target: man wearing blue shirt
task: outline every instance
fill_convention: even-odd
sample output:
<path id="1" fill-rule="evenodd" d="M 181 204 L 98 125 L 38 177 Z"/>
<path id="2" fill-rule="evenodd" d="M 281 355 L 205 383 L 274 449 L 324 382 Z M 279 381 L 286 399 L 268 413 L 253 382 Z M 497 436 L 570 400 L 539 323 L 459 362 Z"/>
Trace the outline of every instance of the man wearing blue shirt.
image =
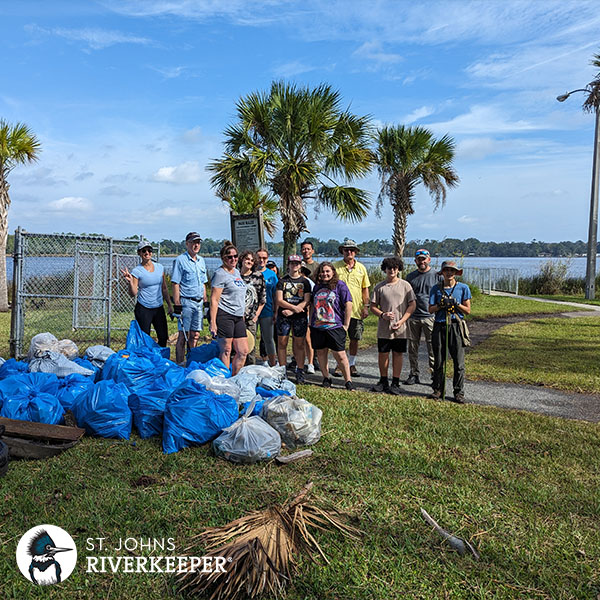
<path id="1" fill-rule="evenodd" d="M 189 232 L 185 240 L 187 251 L 176 258 L 173 264 L 173 271 L 171 279 L 173 284 L 173 296 L 175 312 L 181 314 L 178 324 L 179 334 L 176 347 L 176 361 L 180 364 L 184 361 L 186 352 L 185 343 L 185 332 L 187 332 L 188 344 L 190 348 L 196 347 L 200 332 L 202 330 L 203 304 L 207 299 L 205 284 L 208 280 L 205 261 L 199 254 L 202 239 L 197 232 Z"/>
<path id="2" fill-rule="evenodd" d="M 458 268 L 455 261 L 443 261 L 441 269 L 444 281 L 433 286 L 430 293 L 429 306 L 429 312 L 435 315 L 432 339 L 434 356 L 433 393 L 428 397 L 437 400 L 442 399 L 442 392 L 445 388 L 444 373 L 444 365 L 447 359 L 446 348 L 452 358 L 454 367 L 453 385 L 454 401 L 458 403 L 464 403 L 464 377 L 465 373 L 464 358 L 464 350 L 458 322 L 471 312 L 471 293 L 468 285 L 456 281 L 456 277 L 462 275 L 463 271 Z"/>

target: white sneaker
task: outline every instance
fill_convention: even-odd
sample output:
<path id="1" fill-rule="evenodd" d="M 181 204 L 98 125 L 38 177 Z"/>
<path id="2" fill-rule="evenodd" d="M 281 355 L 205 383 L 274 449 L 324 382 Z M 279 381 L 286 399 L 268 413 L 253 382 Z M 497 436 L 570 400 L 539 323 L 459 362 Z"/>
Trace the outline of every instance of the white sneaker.
<path id="1" fill-rule="evenodd" d="M 305 367 L 305 370 L 307 374 L 315 374 L 315 369 L 313 364 L 312 363 L 308 363 Z"/>

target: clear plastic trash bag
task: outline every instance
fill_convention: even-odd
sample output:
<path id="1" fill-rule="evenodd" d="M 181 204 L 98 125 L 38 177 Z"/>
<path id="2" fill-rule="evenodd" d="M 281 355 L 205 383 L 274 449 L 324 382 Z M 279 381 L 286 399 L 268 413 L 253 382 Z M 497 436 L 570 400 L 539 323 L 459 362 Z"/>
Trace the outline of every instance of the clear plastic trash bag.
<path id="1" fill-rule="evenodd" d="M 315 444 L 320 439 L 322 411 L 317 407 L 303 399 L 295 397 L 281 396 L 265 402 L 261 413 L 269 424 L 280 433 L 283 442 L 290 448 L 294 448 L 298 446 Z"/>

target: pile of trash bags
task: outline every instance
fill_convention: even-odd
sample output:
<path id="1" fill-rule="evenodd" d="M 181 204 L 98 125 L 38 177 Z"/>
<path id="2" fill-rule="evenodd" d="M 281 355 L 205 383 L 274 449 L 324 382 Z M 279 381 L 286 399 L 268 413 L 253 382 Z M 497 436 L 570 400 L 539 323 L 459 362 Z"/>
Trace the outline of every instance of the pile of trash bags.
<path id="1" fill-rule="evenodd" d="M 189 354 L 186 366 L 182 367 L 168 359 L 169 349 L 161 347 L 132 320 L 125 349 L 116 352 L 105 346 L 91 346 L 81 358 L 76 344 L 70 340 L 59 340 L 50 333 L 41 333 L 33 337 L 26 361 L 0 360 L 0 417 L 62 425 L 66 411 L 72 411 L 78 425 L 90 434 L 109 438 L 128 439 L 134 426 L 142 438 L 162 436 L 163 452 L 172 453 L 186 447 L 211 442 L 216 455 L 237 463 L 252 463 L 278 456 L 283 443 L 289 448 L 316 443 L 320 439 L 322 411 L 296 395 L 296 386 L 285 377 L 285 367 L 246 366 L 234 377 L 218 357 L 219 351 L 216 341 L 195 348 Z"/>

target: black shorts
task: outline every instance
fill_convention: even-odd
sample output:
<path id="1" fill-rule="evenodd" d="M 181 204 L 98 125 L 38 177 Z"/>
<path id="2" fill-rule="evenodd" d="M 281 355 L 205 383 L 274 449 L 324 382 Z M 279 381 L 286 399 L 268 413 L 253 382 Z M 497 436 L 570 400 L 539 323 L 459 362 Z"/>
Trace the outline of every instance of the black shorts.
<path id="1" fill-rule="evenodd" d="M 378 338 L 378 353 L 388 353 L 391 351 L 397 353 L 405 353 L 407 350 L 407 338 L 396 339 Z"/>
<path id="2" fill-rule="evenodd" d="M 276 323 L 277 336 L 289 336 L 291 330 L 294 337 L 305 337 L 308 327 L 307 315 L 304 312 L 290 317 L 286 317 L 278 315 Z"/>
<path id="3" fill-rule="evenodd" d="M 333 351 L 343 351 L 345 348 L 346 336 L 346 332 L 343 327 L 328 329 L 326 329 L 311 327 L 311 343 L 314 350 L 319 350 L 327 348 Z"/>
<path id="4" fill-rule="evenodd" d="M 217 321 L 217 337 L 229 339 L 232 338 L 240 338 L 247 337 L 245 324 L 243 316 L 232 315 L 219 308 L 217 312 L 216 323 Z"/>

